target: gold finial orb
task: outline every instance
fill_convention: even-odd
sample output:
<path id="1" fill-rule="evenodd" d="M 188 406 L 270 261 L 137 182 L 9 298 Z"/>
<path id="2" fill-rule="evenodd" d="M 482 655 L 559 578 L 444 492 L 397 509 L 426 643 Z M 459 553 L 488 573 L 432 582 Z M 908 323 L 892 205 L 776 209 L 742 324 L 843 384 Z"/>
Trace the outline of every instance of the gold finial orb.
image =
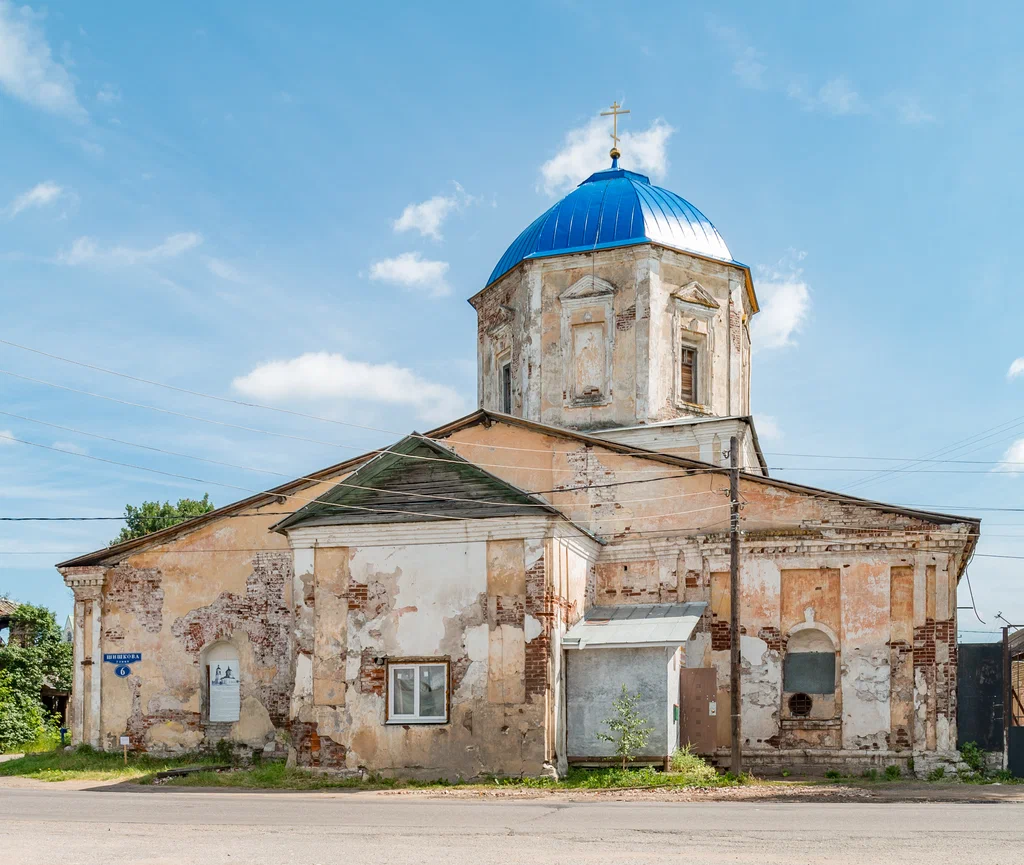
<path id="1" fill-rule="evenodd" d="M 613 147 L 610 151 L 610 156 L 613 160 L 617 160 L 621 157 L 621 153 L 617 147 Z"/>

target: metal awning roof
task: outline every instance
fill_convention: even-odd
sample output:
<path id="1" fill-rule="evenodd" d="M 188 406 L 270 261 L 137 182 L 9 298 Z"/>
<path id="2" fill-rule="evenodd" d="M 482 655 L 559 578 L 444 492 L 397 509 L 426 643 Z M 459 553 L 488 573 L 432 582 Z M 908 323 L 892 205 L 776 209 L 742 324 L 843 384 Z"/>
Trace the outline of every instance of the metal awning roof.
<path id="1" fill-rule="evenodd" d="M 590 607 L 584 618 L 571 627 L 561 641 L 565 649 L 680 646 L 687 642 L 708 605 L 704 601 L 680 604 L 645 604 Z"/>

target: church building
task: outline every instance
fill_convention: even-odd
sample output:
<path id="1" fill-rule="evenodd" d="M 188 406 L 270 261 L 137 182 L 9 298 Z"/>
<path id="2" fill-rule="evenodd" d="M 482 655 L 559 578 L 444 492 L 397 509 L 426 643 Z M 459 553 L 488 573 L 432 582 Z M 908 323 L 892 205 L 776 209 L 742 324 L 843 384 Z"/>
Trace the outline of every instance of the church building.
<path id="1" fill-rule="evenodd" d="M 750 415 L 751 321 L 759 306 L 749 267 L 737 261 L 713 224 L 687 200 L 618 165 L 615 149 L 611 167 L 591 176 L 524 228 L 470 302 L 477 313 L 478 411 L 161 531 L 58 564 L 75 597 L 73 739 L 111 750 L 127 735 L 134 748 L 163 755 L 211 747 L 221 740 L 299 765 L 427 778 L 540 775 L 610 761 L 614 746 L 599 738 L 623 685 L 636 694 L 653 733 L 639 760 L 660 766 L 682 744 L 727 763 L 730 744 L 729 465 L 733 438 L 739 459 L 742 739 L 745 766 L 758 770 L 914 765 L 918 772 L 956 757 L 956 592 L 981 528 L 975 519 L 892 506 L 771 478 Z"/>

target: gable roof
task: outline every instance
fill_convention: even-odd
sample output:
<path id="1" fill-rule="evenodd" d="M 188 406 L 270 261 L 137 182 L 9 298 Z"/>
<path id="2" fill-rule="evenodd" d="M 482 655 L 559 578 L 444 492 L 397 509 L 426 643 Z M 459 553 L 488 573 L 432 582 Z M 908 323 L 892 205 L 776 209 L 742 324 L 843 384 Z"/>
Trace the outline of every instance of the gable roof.
<path id="1" fill-rule="evenodd" d="M 313 485 L 353 471 L 385 450 L 370 452 L 280 485 L 183 522 L 131 540 L 70 559 L 57 564 L 56 568 L 83 567 L 117 563 L 126 555 L 167 542 L 207 524 L 245 510 L 266 505 Z M 616 443 L 599 437 L 483 409 L 478 410 L 422 435 L 420 439 L 444 439 L 472 426 L 502 423 L 531 430 L 541 434 L 603 448 L 609 451 L 675 467 L 679 469 L 711 470 L 726 473 L 730 469 L 690 458 L 650 451 L 631 445 Z M 945 514 L 892 505 L 782 480 L 751 474 L 742 474 L 743 482 L 762 484 L 835 501 L 881 510 L 940 524 L 966 523 L 975 525 L 975 533 L 964 558 L 965 565 L 973 552 L 981 522 L 979 518 Z"/>
<path id="2" fill-rule="evenodd" d="M 501 479 L 426 437 L 413 433 L 385 451 L 380 453 L 327 493 L 272 526 L 272 530 L 282 532 L 299 526 L 322 525 L 344 525 L 477 519 L 545 514 L 568 520 L 560 510 Z M 591 537 L 591 533 L 573 524 L 580 531 Z"/>

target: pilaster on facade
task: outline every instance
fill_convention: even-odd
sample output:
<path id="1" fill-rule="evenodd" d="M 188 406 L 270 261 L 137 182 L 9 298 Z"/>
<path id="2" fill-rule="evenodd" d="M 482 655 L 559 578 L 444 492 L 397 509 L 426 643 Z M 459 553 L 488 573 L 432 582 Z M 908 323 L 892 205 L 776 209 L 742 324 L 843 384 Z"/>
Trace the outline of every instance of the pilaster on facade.
<path id="1" fill-rule="evenodd" d="M 60 570 L 66 585 L 74 592 L 74 666 L 72 692 L 71 729 L 73 741 L 100 747 L 101 682 L 102 666 L 101 626 L 103 585 L 107 567 L 68 567 Z"/>

